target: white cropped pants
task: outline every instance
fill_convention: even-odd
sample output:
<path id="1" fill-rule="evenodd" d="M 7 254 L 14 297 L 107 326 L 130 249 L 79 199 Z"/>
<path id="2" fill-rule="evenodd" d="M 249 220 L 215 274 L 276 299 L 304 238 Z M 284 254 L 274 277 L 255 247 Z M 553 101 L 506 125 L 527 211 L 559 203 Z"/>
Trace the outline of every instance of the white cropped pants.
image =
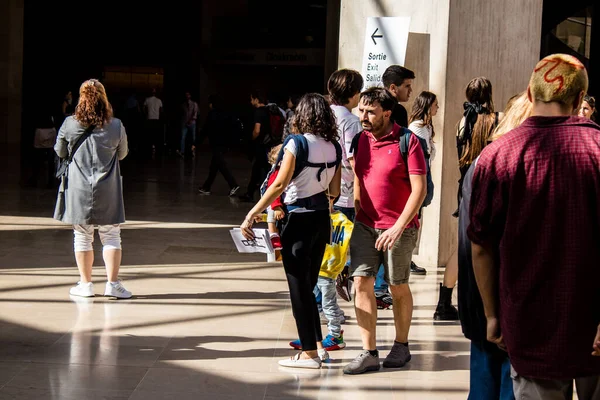
<path id="1" fill-rule="evenodd" d="M 92 251 L 93 249 L 94 235 L 94 225 L 74 225 L 74 248 L 75 252 Z M 98 226 L 98 230 L 101 242 L 104 250 L 121 250 L 121 235 L 120 237 L 121 230 L 120 225 L 102 225 Z"/>

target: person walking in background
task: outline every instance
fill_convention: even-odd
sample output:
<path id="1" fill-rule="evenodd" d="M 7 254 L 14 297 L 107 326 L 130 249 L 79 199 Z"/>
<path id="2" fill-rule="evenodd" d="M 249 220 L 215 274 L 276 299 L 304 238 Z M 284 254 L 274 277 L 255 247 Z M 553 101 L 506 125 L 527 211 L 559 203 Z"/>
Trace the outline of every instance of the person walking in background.
<path id="1" fill-rule="evenodd" d="M 271 120 L 269 111 L 266 106 L 268 102 L 266 94 L 259 90 L 254 90 L 250 95 L 250 100 L 251 104 L 254 109 L 254 122 L 252 131 L 251 142 L 253 161 L 251 174 L 246 193 L 239 197 L 242 201 L 249 202 L 253 201 L 254 194 L 263 182 L 269 170 L 268 153 L 271 147 L 266 143 L 270 141 L 271 133 Z"/>
<path id="2" fill-rule="evenodd" d="M 193 158 L 195 155 L 196 131 L 196 124 L 198 113 L 198 104 L 192 100 L 191 92 L 186 92 L 185 95 L 186 99 L 182 106 L 182 123 L 181 140 L 180 149 L 176 152 L 180 157 L 185 158 L 186 142 L 189 133 L 191 134 L 192 140 L 191 150 Z"/>
<path id="3" fill-rule="evenodd" d="M 150 143 L 151 143 L 153 153 L 158 150 L 160 154 L 164 145 L 164 131 L 161 119 L 163 111 L 163 105 L 162 100 L 157 97 L 157 92 L 154 87 L 152 90 L 151 96 L 145 99 L 144 104 L 144 108 L 146 120 L 146 129 Z"/>
<path id="4" fill-rule="evenodd" d="M 225 155 L 234 138 L 238 136 L 238 132 L 241 128 L 238 120 L 226 112 L 223 108 L 222 99 L 216 95 L 211 95 L 208 100 L 209 104 L 209 112 L 205 123 L 200 133 L 201 142 L 204 137 L 208 137 L 212 154 L 209 171 L 209 175 L 204 183 L 199 189 L 199 193 L 205 195 L 211 195 L 211 188 L 218 173 L 220 172 L 228 183 L 230 189 L 229 196 L 233 196 L 239 191 L 239 186 L 229 169 L 225 159 Z"/>
<path id="5" fill-rule="evenodd" d="M 104 295 L 120 298 L 130 298 L 133 294 L 124 288 L 118 278 L 122 255 L 120 224 L 125 222 L 122 181 L 119 162 L 128 154 L 127 138 L 124 126 L 119 119 L 113 117 L 112 108 L 108 101 L 104 87 L 98 80 L 92 79 L 83 83 L 80 89 L 80 97 L 74 115 L 67 118 L 60 129 L 54 149 L 59 157 L 64 159 L 71 155 L 72 160 L 68 168 L 68 186 L 63 178 L 61 185 L 54 218 L 74 226 L 74 244 L 75 256 L 80 275 L 80 282 L 69 291 L 73 296 L 94 297 L 94 291 L 92 279 L 94 228 L 97 224 L 103 248 L 103 255 L 108 280 L 106 284 Z"/>

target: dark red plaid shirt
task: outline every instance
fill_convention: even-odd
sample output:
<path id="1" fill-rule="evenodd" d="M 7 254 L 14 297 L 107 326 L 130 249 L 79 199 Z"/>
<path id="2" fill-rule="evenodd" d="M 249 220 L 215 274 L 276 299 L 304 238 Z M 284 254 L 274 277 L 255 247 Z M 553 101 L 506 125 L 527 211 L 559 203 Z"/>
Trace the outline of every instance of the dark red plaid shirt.
<path id="1" fill-rule="evenodd" d="M 600 317 L 600 126 L 580 117 L 530 117 L 518 128 L 486 147 L 477 163 L 473 179 L 468 236 L 477 244 L 489 243 L 499 249 L 499 297 L 501 329 L 513 367 L 522 376 L 530 378 L 567 379 L 600 374 L 600 357 L 590 356 Z"/>

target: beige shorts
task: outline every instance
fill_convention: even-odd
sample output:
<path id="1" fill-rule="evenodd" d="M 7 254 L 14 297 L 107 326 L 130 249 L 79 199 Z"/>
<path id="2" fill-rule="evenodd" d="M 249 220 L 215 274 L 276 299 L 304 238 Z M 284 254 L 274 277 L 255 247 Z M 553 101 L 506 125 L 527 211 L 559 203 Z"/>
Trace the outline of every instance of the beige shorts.
<path id="1" fill-rule="evenodd" d="M 394 244 L 391 250 L 380 251 L 375 248 L 375 244 L 377 240 L 385 231 L 384 229 L 377 229 L 369 227 L 356 221 L 350 243 L 351 259 L 351 277 L 376 277 L 378 271 L 381 264 L 384 264 L 385 276 L 385 281 L 391 285 L 398 285 L 408 283 L 410 275 L 410 267 L 412 259 L 413 250 L 415 250 L 418 233 L 417 228 L 409 228 L 404 231 L 402 235 Z"/>

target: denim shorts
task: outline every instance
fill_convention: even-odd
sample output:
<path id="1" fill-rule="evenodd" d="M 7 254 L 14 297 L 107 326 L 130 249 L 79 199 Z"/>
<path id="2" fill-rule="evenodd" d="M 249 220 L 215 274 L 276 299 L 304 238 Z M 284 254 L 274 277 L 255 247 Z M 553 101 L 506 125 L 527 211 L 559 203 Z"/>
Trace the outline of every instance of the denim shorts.
<path id="1" fill-rule="evenodd" d="M 415 228 L 407 228 L 399 239 L 394 244 L 391 250 L 380 251 L 375 248 L 376 240 L 387 230 L 372 228 L 359 222 L 355 222 L 354 228 L 350 243 L 351 259 L 351 265 L 350 269 L 351 277 L 376 277 L 380 265 L 383 264 L 385 271 L 385 280 L 388 284 L 393 285 L 405 284 L 409 282 L 411 264 L 413 251 L 416 245 L 418 230 Z"/>

